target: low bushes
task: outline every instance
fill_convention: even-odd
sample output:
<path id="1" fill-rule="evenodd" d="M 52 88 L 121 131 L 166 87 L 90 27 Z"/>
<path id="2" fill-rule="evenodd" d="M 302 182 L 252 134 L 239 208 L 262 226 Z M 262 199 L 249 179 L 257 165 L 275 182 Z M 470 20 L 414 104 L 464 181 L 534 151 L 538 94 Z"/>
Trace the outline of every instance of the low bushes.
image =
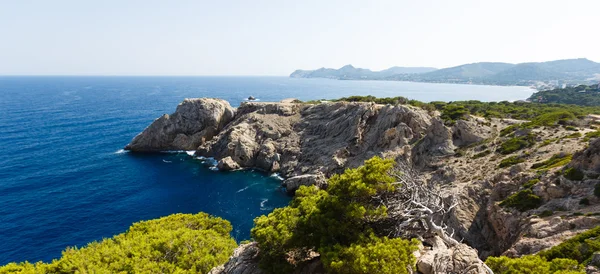
<path id="1" fill-rule="evenodd" d="M 516 164 L 521 163 L 525 161 L 526 160 L 521 157 L 517 156 L 511 156 L 500 161 L 499 168 L 502 168 L 512 166 Z"/>
<path id="2" fill-rule="evenodd" d="M 535 195 L 531 189 L 525 189 L 511 195 L 501 202 L 499 206 L 514 208 L 522 212 L 529 210 L 534 209 L 540 206 L 542 202 L 542 200 L 539 196 Z"/>
<path id="3" fill-rule="evenodd" d="M 575 181 L 580 181 L 584 179 L 584 173 L 578 169 L 573 167 L 568 167 L 564 172 L 564 177 L 570 180 Z"/>
<path id="4" fill-rule="evenodd" d="M 546 160 L 541 162 L 535 163 L 531 166 L 531 169 L 539 169 L 537 170 L 549 169 L 566 165 L 567 164 L 572 160 L 572 154 L 555 154 L 550 158 Z"/>
<path id="5" fill-rule="evenodd" d="M 498 149 L 498 153 L 499 152 L 504 155 L 509 154 L 522 149 L 525 148 L 530 147 L 534 145 L 536 141 L 535 140 L 536 136 L 532 133 L 528 133 L 527 135 L 516 137 L 514 137 L 502 143 Z"/>

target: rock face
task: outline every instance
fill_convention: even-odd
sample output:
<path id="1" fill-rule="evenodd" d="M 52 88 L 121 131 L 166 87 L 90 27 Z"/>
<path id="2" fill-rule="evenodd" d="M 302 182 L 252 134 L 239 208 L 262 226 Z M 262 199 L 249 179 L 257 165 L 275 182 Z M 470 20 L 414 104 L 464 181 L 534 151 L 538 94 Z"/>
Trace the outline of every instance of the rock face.
<path id="1" fill-rule="evenodd" d="M 198 148 L 198 155 L 219 158 L 231 157 L 240 167 L 255 167 L 268 171 L 281 173 L 286 177 L 321 173 L 327 176 L 340 172 L 349 167 L 356 167 L 362 164 L 365 160 L 377 155 L 395 158 L 411 151 L 405 147 L 423 137 L 430 125 L 431 117 L 423 110 L 408 106 L 387 106 L 368 103 L 351 103 L 343 102 L 312 105 L 293 103 L 252 103 L 242 103 L 238 109 L 235 119 L 210 141 L 203 144 Z"/>
<path id="2" fill-rule="evenodd" d="M 186 99 L 179 105 L 174 113 L 170 115 L 166 114 L 157 119 L 141 133 L 136 136 L 125 148 L 127 150 L 142 152 L 154 152 L 170 150 L 194 150 L 199 146 L 210 139 L 217 134 L 233 119 L 235 111 L 228 102 L 220 99 L 214 99 L 202 98 L 200 99 Z"/>
<path id="3" fill-rule="evenodd" d="M 581 170 L 587 171 L 587 172 L 596 174 L 600 174 L 600 138 L 596 138 L 590 142 L 589 147 L 582 151 L 580 151 L 574 154 L 573 159 L 571 163 L 571 166 L 575 167 Z"/>
<path id="4" fill-rule="evenodd" d="M 259 250 L 256 242 L 246 244 L 242 244 L 234 250 L 234 254 L 230 258 L 228 262 L 223 265 L 218 266 L 212 269 L 208 274 L 263 274 L 264 272 L 259 269 L 258 264 L 258 259 L 257 257 Z"/>

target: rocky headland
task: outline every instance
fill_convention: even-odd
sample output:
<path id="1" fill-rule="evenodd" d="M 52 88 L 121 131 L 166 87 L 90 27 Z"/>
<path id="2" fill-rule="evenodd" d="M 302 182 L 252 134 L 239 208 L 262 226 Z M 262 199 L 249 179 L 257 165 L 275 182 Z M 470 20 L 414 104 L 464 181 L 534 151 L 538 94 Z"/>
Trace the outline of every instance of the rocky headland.
<path id="1" fill-rule="evenodd" d="M 215 157 L 221 170 L 256 168 L 269 172 L 279 172 L 285 179 L 283 184 L 291 194 L 301 185 L 316 185 L 325 189 L 329 176 L 357 166 L 374 156 L 394 159 L 408 169 L 420 181 L 438 186 L 444 193 L 456 197 L 456 206 L 443 218 L 457 243 L 450 246 L 435 236 L 426 241 L 430 245 L 417 251 L 417 270 L 423 273 L 456 273 L 459 269 L 465 273 L 487 273 L 487 269 L 481 260 L 489 256 L 506 255 L 512 257 L 535 253 L 558 244 L 576 234 L 599 225 L 600 200 L 593 193 L 600 181 L 600 139 L 593 139 L 590 145 L 584 136 L 594 130 L 585 126 L 524 128 L 507 135 L 503 130 L 526 122 L 517 120 L 465 116 L 451 123 L 443 120 L 438 111 L 429 111 L 409 105 L 388 105 L 354 102 L 333 102 L 310 104 L 289 100 L 282 102 L 246 102 L 234 109 L 226 100 L 201 98 L 184 100 L 171 115 L 164 114 L 131 141 L 125 149 L 135 152 L 153 152 L 167 150 L 195 150 L 196 156 Z M 241 245 L 227 264 L 215 269 L 210 273 L 261 273 L 253 259 L 259 251 L 254 244 Z M 308 264 L 309 269 L 300 273 L 318 273 L 319 265 Z M 519 144 L 515 150 L 512 146 L 513 142 Z"/>

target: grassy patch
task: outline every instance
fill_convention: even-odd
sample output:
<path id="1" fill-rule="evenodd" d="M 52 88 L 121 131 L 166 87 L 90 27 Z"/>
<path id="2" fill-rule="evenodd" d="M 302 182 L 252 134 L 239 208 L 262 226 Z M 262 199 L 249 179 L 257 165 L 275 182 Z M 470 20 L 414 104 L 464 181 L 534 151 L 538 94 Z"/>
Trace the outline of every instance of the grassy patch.
<path id="1" fill-rule="evenodd" d="M 515 165 L 516 164 L 521 163 L 525 161 L 526 160 L 521 157 L 517 156 L 510 156 L 512 157 L 508 157 L 502 160 L 499 165 L 499 168 L 503 168 Z"/>
<path id="2" fill-rule="evenodd" d="M 531 169 L 535 169 L 540 170 L 549 169 L 566 165 L 567 164 L 572 160 L 572 154 L 567 154 L 563 155 L 559 154 L 554 154 L 551 158 L 541 162 L 535 163 L 531 166 Z"/>
<path id="3" fill-rule="evenodd" d="M 498 153 L 499 152 L 504 155 L 509 154 L 522 149 L 525 148 L 533 146 L 535 144 L 535 140 L 536 136 L 532 133 L 528 133 L 527 135 L 516 137 L 511 138 L 502 143 L 498 149 Z"/>
<path id="4" fill-rule="evenodd" d="M 540 206 L 542 202 L 542 200 L 539 196 L 535 195 L 531 189 L 525 189 L 511 195 L 499 204 L 503 207 L 509 207 L 514 208 L 522 212 L 532 209 L 534 209 Z"/>
<path id="5" fill-rule="evenodd" d="M 484 151 L 483 151 L 474 155 L 472 158 L 472 159 L 476 159 L 484 157 L 492 153 L 491 152 L 490 150 L 486 150 Z"/>
<path id="6" fill-rule="evenodd" d="M 523 187 L 527 189 L 531 189 L 534 185 L 540 182 L 540 180 L 536 178 L 536 179 L 529 180 L 529 181 L 524 184 L 523 183 Z"/>
<path id="7" fill-rule="evenodd" d="M 573 133 L 568 135 L 563 138 L 578 138 L 582 136 L 583 135 L 579 132 L 575 132 Z"/>
<path id="8" fill-rule="evenodd" d="M 600 131 L 597 130 L 597 131 L 590 132 L 586 133 L 584 138 L 583 141 L 588 141 L 594 138 L 596 138 L 600 137 Z"/>

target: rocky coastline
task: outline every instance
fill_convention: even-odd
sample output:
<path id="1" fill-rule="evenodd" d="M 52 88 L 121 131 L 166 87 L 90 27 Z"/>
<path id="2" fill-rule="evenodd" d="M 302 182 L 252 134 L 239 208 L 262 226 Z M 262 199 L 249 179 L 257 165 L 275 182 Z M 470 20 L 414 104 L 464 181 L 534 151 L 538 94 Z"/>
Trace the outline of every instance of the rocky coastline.
<path id="1" fill-rule="evenodd" d="M 444 222 L 453 229 L 458 245 L 448 246 L 433 238 L 428 242 L 437 244 L 436 248 L 422 247 L 417 253 L 417 270 L 423 273 L 452 273 L 461 269 L 473 269 L 467 273 L 488 273 L 481 260 L 489 256 L 505 255 L 514 257 L 534 253 L 557 244 L 578 233 L 599 225 L 600 200 L 592 195 L 600 170 L 600 141 L 596 140 L 588 147 L 584 139 L 567 137 L 570 132 L 561 128 L 552 130 L 536 129 L 515 133 L 516 137 L 529 134 L 534 135 L 536 144 L 516 152 L 498 153 L 508 137 L 502 136 L 501 130 L 524 121 L 492 119 L 470 116 L 449 125 L 443 121 L 437 111 L 428 111 L 410 105 L 386 105 L 356 102 L 339 102 L 307 104 L 291 100 L 280 102 L 244 102 L 237 109 L 221 99 L 185 99 L 170 116 L 166 114 L 157 119 L 124 148 L 133 152 L 154 152 L 166 150 L 194 150 L 196 156 L 213 157 L 217 160 L 219 169 L 226 171 L 244 168 L 256 168 L 271 172 L 279 172 L 285 179 L 283 184 L 291 195 L 300 185 L 316 185 L 323 188 L 327 186 L 327 178 L 346 169 L 359 166 L 366 160 L 374 156 L 393 159 L 408 166 L 421 181 L 438 184 L 444 193 L 451 193 L 457 197 L 457 204 Z M 261 273 L 252 259 L 258 251 L 254 245 L 241 245 L 229 263 L 210 273 Z M 552 167 L 543 173 L 530 167 L 534 164 L 560 154 L 574 154 L 570 165 L 586 173 L 585 179 L 577 181 L 557 171 L 563 166 Z M 541 199 L 537 207 L 520 210 L 503 206 L 503 202 L 520 191 L 525 190 L 524 186 Z M 501 167 L 507 157 L 517 157 L 519 162 L 508 167 Z M 593 130 L 582 127 L 582 134 Z"/>

